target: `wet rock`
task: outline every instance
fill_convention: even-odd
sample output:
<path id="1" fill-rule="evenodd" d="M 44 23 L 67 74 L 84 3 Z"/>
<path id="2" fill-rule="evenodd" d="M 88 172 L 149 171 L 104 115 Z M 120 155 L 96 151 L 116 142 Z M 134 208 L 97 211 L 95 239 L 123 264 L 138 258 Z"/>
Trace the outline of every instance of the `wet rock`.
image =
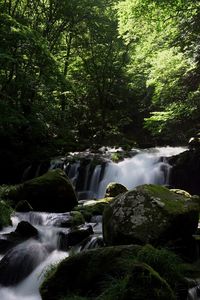
<path id="1" fill-rule="evenodd" d="M 106 189 L 105 197 L 115 197 L 122 193 L 127 192 L 128 190 L 125 186 L 119 183 L 114 182 L 110 182 L 112 183 L 109 183 Z"/>
<path id="2" fill-rule="evenodd" d="M 12 241 L 11 240 L 0 237 L 0 254 L 5 254 L 7 251 L 15 246 L 15 243 Z"/>
<path id="3" fill-rule="evenodd" d="M 21 221 L 17 226 L 17 227 L 14 233 L 17 235 L 15 236 L 21 236 L 23 238 L 29 238 L 34 237 L 38 235 L 38 233 L 37 229 L 28 222 L 24 221 Z"/>
<path id="4" fill-rule="evenodd" d="M 87 222 L 91 222 L 92 217 L 95 216 L 102 215 L 104 210 L 104 209 L 113 198 L 111 197 L 107 197 L 105 198 L 96 200 L 92 200 L 84 201 L 83 204 L 81 204 L 75 208 L 77 212 L 78 211 L 81 212 L 84 217 L 86 221 Z"/>
<path id="5" fill-rule="evenodd" d="M 173 166 L 172 167 L 170 174 L 170 180 L 169 184 L 175 188 L 178 189 L 186 190 L 188 192 L 192 195 L 200 195 L 200 175 L 199 177 L 200 171 L 200 150 L 199 148 L 197 149 L 191 149 L 180 154 L 172 157 L 169 159 L 169 163 Z"/>
<path id="6" fill-rule="evenodd" d="M 69 247 L 74 246 L 80 243 L 87 238 L 92 234 L 93 234 L 93 230 L 91 225 L 87 226 L 88 227 L 73 230 L 66 234 L 66 233 L 61 232 L 59 233 L 60 245 L 60 249 L 63 250 L 67 250 Z"/>
<path id="7" fill-rule="evenodd" d="M 74 206 L 78 204 L 76 196 L 73 188 L 69 180 L 64 172 L 59 169 L 51 170 L 41 176 L 25 182 L 22 184 L 17 186 L 14 190 L 9 193 L 8 197 L 17 203 L 21 200 L 27 200 L 32 207 L 36 211 L 59 212 L 64 212 L 72 210 Z"/>
<path id="8" fill-rule="evenodd" d="M 142 185 L 113 199 L 113 201 L 105 208 L 103 218 L 103 233 L 106 244 L 110 245 L 129 244 L 136 243 L 143 244 L 150 243 L 156 245 L 164 244 L 170 240 L 175 240 L 179 238 L 186 239 L 197 231 L 199 216 L 199 207 L 197 203 L 193 202 L 191 198 L 170 191 L 164 187 L 156 185 Z"/>
<path id="9" fill-rule="evenodd" d="M 87 295 L 92 295 L 92 299 L 113 300 L 118 299 L 122 300 L 135 299 L 161 300 L 178 299 L 179 292 L 178 287 L 183 281 L 182 275 L 179 273 L 180 267 L 173 253 L 168 251 L 158 250 L 148 245 L 144 247 L 133 245 L 125 246 L 105 247 L 81 252 L 64 260 L 54 269 L 48 274 L 40 290 L 43 300 L 72 299 L 88 299 Z"/>
<path id="10" fill-rule="evenodd" d="M 25 278 L 47 257 L 48 253 L 46 249 L 43 245 L 36 241 L 32 240 L 33 241 L 27 241 L 15 247 L 7 252 L 0 262 L 0 284 L 4 286 L 8 286 L 17 284 Z"/>
<path id="11" fill-rule="evenodd" d="M 21 201 L 19 201 L 16 206 L 15 209 L 15 211 L 20 212 L 26 212 L 33 211 L 33 210 L 32 206 L 27 202 L 29 201 L 23 200 Z"/>
<path id="12" fill-rule="evenodd" d="M 14 247 L 18 244 L 22 243 L 26 240 L 32 238 L 37 238 L 38 234 L 38 232 L 36 228 L 29 223 L 25 221 L 21 221 L 18 225 L 15 231 L 6 234 L 2 234 L 0 237 L 0 253 L 3 254 L 8 250 Z"/>

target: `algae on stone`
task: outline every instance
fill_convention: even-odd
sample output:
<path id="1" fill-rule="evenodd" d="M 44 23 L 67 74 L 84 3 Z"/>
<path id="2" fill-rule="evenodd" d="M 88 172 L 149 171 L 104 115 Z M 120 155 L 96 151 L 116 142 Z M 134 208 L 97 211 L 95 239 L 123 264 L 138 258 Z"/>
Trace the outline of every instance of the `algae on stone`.
<path id="1" fill-rule="evenodd" d="M 178 299 L 180 285 L 184 282 L 183 274 L 180 267 L 181 261 L 175 259 L 174 254 L 166 250 L 167 256 L 162 251 L 149 246 L 144 247 L 133 245 L 128 246 L 118 246 L 95 249 L 83 252 L 68 258 L 64 260 L 48 274 L 40 289 L 43 300 L 70 300 L 74 299 L 88 300 L 127 300 L 132 299 L 137 300 L 141 299 L 158 300 Z M 144 253 L 148 253 L 149 250 L 151 259 L 146 263 L 143 256 Z M 162 272 L 162 266 L 163 262 L 165 266 L 165 273 Z M 174 267 L 170 263 L 173 259 Z M 167 271 L 167 265 L 169 269 L 169 275 Z M 187 286 L 184 292 L 187 293 Z"/>
<path id="2" fill-rule="evenodd" d="M 64 212 L 72 210 L 74 206 L 78 203 L 73 187 L 65 173 L 60 169 L 54 169 L 56 170 L 51 170 L 39 177 L 26 181 L 22 184 L 17 186 L 15 190 L 13 190 L 8 193 L 8 197 L 13 200 L 17 203 L 21 200 L 27 200 L 34 210 L 38 211 L 59 212 Z"/>
<path id="3" fill-rule="evenodd" d="M 103 218 L 103 233 L 105 242 L 109 245 L 130 244 L 135 243 L 144 244 L 149 243 L 158 244 L 162 244 L 167 241 L 179 238 L 186 238 L 192 235 L 197 230 L 199 215 L 199 206 L 192 199 L 176 193 L 172 192 L 166 188 L 158 185 L 146 184 L 137 187 L 134 189 L 118 196 L 111 201 L 104 211 Z"/>

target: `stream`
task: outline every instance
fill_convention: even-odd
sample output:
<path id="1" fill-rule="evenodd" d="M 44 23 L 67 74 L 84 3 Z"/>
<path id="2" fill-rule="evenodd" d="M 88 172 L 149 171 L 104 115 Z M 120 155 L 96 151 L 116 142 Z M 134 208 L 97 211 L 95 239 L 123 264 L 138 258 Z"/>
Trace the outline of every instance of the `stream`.
<path id="1" fill-rule="evenodd" d="M 12 232 L 16 229 L 19 222 L 26 221 L 33 225 L 38 231 L 38 237 L 29 239 L 15 246 L 6 252 L 5 256 L 1 256 L 1 260 L 7 259 L 4 275 L 4 283 L 0 288 L 0 300 L 42 300 L 39 291 L 39 287 L 43 280 L 46 272 L 52 264 L 56 264 L 71 254 L 86 250 L 91 248 L 99 246 L 95 241 L 102 237 L 101 218 L 97 216 L 89 225 L 92 226 L 94 234 L 92 234 L 84 245 L 80 244 L 71 247 L 70 250 L 60 250 L 60 233 L 65 234 L 69 232 L 68 228 L 58 227 L 59 221 L 68 214 L 59 213 L 30 212 L 28 213 L 15 213 L 12 217 L 12 226 L 4 229 L 0 233 L 2 238 L 7 233 Z M 114 181 L 123 184 L 129 189 L 133 188 L 138 185 L 146 183 L 167 184 L 169 179 L 171 166 L 167 163 L 167 157 L 177 154 L 185 150 L 185 148 L 177 147 L 177 148 L 167 147 L 163 148 L 157 148 L 138 152 L 137 154 L 130 158 L 126 158 L 122 161 L 118 163 L 108 162 L 104 168 L 103 176 L 100 164 L 93 168 L 92 175 L 89 171 L 90 167 L 88 164 L 83 185 L 83 189 L 77 192 L 87 195 L 85 199 L 92 198 L 100 198 L 104 196 L 107 184 Z M 68 175 L 75 187 L 79 174 L 80 161 L 72 163 L 68 169 Z M 24 279 L 20 280 L 21 274 L 27 274 Z M 192 299 L 200 299 L 198 298 L 189 298 Z"/>

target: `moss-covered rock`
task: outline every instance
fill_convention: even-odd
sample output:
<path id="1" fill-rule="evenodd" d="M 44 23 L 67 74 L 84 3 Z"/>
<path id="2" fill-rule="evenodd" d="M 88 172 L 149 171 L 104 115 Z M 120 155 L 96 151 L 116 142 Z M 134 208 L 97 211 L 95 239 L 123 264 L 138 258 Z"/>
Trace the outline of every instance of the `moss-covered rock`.
<path id="1" fill-rule="evenodd" d="M 122 193 L 126 192 L 128 191 L 126 187 L 123 185 L 119 183 L 113 182 L 111 182 L 111 184 L 110 182 L 106 188 L 105 198 L 106 197 L 115 197 Z"/>
<path id="2" fill-rule="evenodd" d="M 142 263 L 134 263 L 133 266 L 132 271 L 128 279 L 127 286 L 126 284 L 126 289 L 123 296 L 123 300 L 133 299 L 134 300 L 144 299 L 148 297 L 148 299 L 156 300 L 167 300 L 169 299 L 174 300 L 177 298 L 176 297 L 166 280 L 161 277 L 156 271 L 146 264 Z"/>
<path id="3" fill-rule="evenodd" d="M 16 203 L 21 200 L 27 200 L 32 207 L 36 211 L 61 212 L 70 211 L 78 202 L 73 188 L 69 180 L 64 172 L 59 169 L 51 170 L 41 176 L 25 182 L 9 192 L 8 197 L 16 202 Z"/>
<path id="4" fill-rule="evenodd" d="M 83 252 L 68 258 L 63 261 L 56 267 L 50 271 L 41 287 L 42 300 L 68 300 L 77 299 L 110 300 L 114 300 L 118 299 L 123 300 L 135 299 L 136 300 L 143 299 L 154 300 L 177 299 L 175 295 L 179 295 L 179 290 L 178 286 L 184 282 L 183 276 L 178 265 L 182 263 L 177 259 L 173 253 L 165 250 L 158 250 L 150 246 L 145 247 L 129 245 L 130 246 L 118 246 L 95 249 Z M 148 258 L 148 262 L 145 261 L 146 255 Z M 145 254 L 150 252 L 149 256 Z M 164 273 L 162 270 L 164 265 Z"/>
<path id="5" fill-rule="evenodd" d="M 113 199 L 113 201 L 105 208 L 103 218 L 103 232 L 105 242 L 109 245 L 129 244 L 136 243 L 142 244 L 151 243 L 155 245 L 163 244 L 167 241 L 179 238 L 188 238 L 195 232 L 198 226 L 199 214 L 199 205 L 191 200 L 193 199 L 170 191 L 166 188 L 158 185 L 150 185 L 142 185 Z"/>
<path id="6" fill-rule="evenodd" d="M 92 217 L 93 216 L 102 215 L 104 210 L 104 209 L 113 198 L 114 197 L 106 197 L 106 198 L 95 200 L 89 200 L 85 202 L 83 203 L 85 204 L 81 204 L 74 208 L 77 211 L 81 212 L 87 222 L 90 222 Z"/>
<path id="7" fill-rule="evenodd" d="M 2 227 L 8 226 L 12 224 L 11 219 L 11 215 L 13 211 L 13 210 L 10 205 L 9 205 L 7 201 L 1 200 L 0 201 L 0 229 L 2 229 Z"/>
<path id="8" fill-rule="evenodd" d="M 85 221 L 84 217 L 82 213 L 78 211 L 71 211 L 70 214 L 71 218 L 70 223 L 70 228 L 72 225 L 72 227 L 81 225 L 85 223 Z"/>

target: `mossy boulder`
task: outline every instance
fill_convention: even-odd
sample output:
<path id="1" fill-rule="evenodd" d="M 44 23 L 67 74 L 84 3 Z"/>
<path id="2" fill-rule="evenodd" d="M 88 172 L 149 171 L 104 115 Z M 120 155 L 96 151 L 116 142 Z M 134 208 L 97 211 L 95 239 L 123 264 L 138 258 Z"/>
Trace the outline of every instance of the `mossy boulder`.
<path id="1" fill-rule="evenodd" d="M 95 216 L 104 214 L 103 213 L 104 209 L 113 198 L 114 197 L 106 197 L 106 198 L 95 200 L 89 200 L 83 203 L 84 204 L 79 204 L 76 208 L 75 206 L 75 210 L 81 212 L 81 213 L 84 217 L 87 222 L 90 222 L 92 217 Z"/>
<path id="2" fill-rule="evenodd" d="M 123 185 L 119 183 L 113 182 L 111 182 L 111 184 L 110 182 L 106 188 L 105 198 L 106 197 L 115 197 L 122 193 L 126 192 L 128 191 L 126 187 Z"/>
<path id="3" fill-rule="evenodd" d="M 4 227 L 8 226 L 12 224 L 11 219 L 11 215 L 13 211 L 13 210 L 10 205 L 9 205 L 7 201 L 1 200 L 0 201 L 0 229 L 2 229 Z"/>
<path id="4" fill-rule="evenodd" d="M 65 259 L 56 267 L 50 270 L 40 289 L 43 300 L 59 300 L 64 299 L 68 300 L 73 299 L 113 300 L 118 299 L 123 300 L 136 299 L 161 300 L 176 299 L 175 294 L 179 294 L 177 287 L 181 285 L 184 280 L 180 266 L 181 264 L 176 258 L 174 254 L 168 251 L 158 250 L 148 245 L 144 247 L 133 245 L 127 246 L 120 246 L 100 248 L 86 251 Z"/>
<path id="5" fill-rule="evenodd" d="M 143 244 L 150 243 L 155 245 L 159 245 L 179 238 L 186 239 L 197 231 L 199 216 L 199 205 L 191 200 L 193 199 L 183 195 L 172 192 L 166 188 L 158 185 L 145 185 L 139 186 L 132 190 L 113 199 L 105 209 L 103 216 L 103 232 L 105 243 L 109 245 L 130 244 L 134 243 Z"/>
<path id="6" fill-rule="evenodd" d="M 64 172 L 60 168 L 55 170 L 51 170 L 41 176 L 25 182 L 9 192 L 8 197 L 16 202 L 16 203 L 22 200 L 27 200 L 31 206 L 35 211 L 60 212 L 71 211 L 78 202 L 73 188 L 68 178 Z"/>
<path id="7" fill-rule="evenodd" d="M 85 221 L 84 217 L 82 213 L 78 211 L 72 211 L 71 210 L 69 219 L 62 223 L 61 226 L 62 227 L 73 227 L 81 225 L 85 223 Z"/>

